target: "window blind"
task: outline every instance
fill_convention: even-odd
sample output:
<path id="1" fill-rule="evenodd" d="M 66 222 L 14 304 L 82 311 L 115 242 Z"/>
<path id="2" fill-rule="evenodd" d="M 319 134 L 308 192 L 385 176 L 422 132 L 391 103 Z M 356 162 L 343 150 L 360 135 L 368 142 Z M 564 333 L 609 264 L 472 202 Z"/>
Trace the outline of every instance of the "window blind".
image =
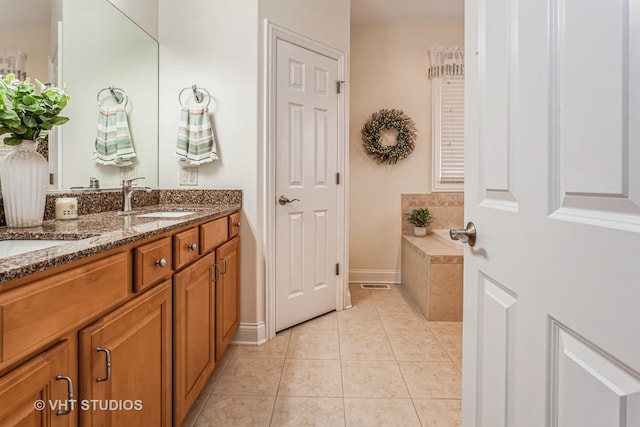
<path id="1" fill-rule="evenodd" d="M 440 183 L 464 183 L 464 79 L 459 79 L 444 78 L 441 83 L 440 130 L 440 136 L 439 140 L 440 148 L 440 173 L 439 179 Z"/>

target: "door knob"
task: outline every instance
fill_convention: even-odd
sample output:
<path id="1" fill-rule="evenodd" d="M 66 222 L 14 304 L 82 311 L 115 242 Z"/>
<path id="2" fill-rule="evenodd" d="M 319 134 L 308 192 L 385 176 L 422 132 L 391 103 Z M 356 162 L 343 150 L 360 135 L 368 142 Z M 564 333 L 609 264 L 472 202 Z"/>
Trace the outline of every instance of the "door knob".
<path id="1" fill-rule="evenodd" d="M 290 200 L 286 197 L 283 195 L 281 195 L 278 200 L 279 204 L 284 206 L 285 205 L 289 203 L 291 203 L 295 201 L 300 201 L 299 199 L 295 198 Z"/>
<path id="2" fill-rule="evenodd" d="M 475 226 L 472 221 L 468 223 L 465 229 L 450 229 L 450 238 L 453 240 L 458 240 L 463 243 L 468 243 L 471 247 L 475 246 L 476 240 L 476 230 Z"/>

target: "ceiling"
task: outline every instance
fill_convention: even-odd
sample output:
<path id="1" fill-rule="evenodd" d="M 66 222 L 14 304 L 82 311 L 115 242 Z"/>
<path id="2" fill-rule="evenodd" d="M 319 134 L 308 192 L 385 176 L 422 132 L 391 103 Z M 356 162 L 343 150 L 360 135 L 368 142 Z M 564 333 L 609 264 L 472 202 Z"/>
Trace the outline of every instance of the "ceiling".
<path id="1" fill-rule="evenodd" d="M 351 24 L 365 24 L 399 22 L 415 22 L 437 20 L 454 21 L 462 21 L 464 13 L 464 0 L 351 0 Z M 50 0 L 29 0 L 25 1 L 0 0 L 3 12 L 0 16 L 0 25 L 12 26 L 17 25 L 23 26 L 26 21 L 35 26 L 49 26 Z"/>
<path id="2" fill-rule="evenodd" d="M 462 21 L 464 17 L 464 0 L 351 0 L 351 24 L 373 24 L 399 22 L 413 22 L 438 20 L 455 21 Z"/>

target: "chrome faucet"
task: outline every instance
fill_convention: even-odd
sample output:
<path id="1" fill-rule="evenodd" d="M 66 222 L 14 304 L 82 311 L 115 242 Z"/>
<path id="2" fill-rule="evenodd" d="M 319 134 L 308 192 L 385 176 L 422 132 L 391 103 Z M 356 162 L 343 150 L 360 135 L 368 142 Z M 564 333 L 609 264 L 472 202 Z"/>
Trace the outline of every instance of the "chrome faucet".
<path id="1" fill-rule="evenodd" d="M 132 182 L 140 179 L 144 179 L 144 177 L 138 177 L 136 178 L 128 179 L 122 181 L 122 190 L 123 206 L 122 211 L 127 212 L 131 211 L 131 199 L 133 191 L 143 191 L 150 192 L 152 188 L 146 187 L 133 187 Z"/>

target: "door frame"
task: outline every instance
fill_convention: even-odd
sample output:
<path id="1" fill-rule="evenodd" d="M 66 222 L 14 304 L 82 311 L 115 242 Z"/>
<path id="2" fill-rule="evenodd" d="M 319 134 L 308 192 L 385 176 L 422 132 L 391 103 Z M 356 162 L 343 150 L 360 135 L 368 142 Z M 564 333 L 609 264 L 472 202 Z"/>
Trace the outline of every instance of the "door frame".
<path id="1" fill-rule="evenodd" d="M 265 19 L 263 78 L 263 157 L 260 163 L 263 169 L 262 178 L 262 200 L 264 225 L 263 230 L 266 302 L 266 339 L 274 338 L 276 331 L 276 288 L 275 261 L 276 187 L 275 170 L 276 148 L 276 74 L 277 70 L 276 53 L 276 44 L 279 39 L 333 59 L 337 61 L 338 67 L 337 77 L 341 81 L 345 81 L 347 73 L 346 53 L 302 34 Z M 348 285 L 348 223 L 347 219 L 348 205 L 348 147 L 347 143 L 348 117 L 348 92 L 342 84 L 342 90 L 338 98 L 337 112 L 338 126 L 337 169 L 341 177 L 340 184 L 337 188 L 337 208 L 336 212 L 337 236 L 337 259 L 340 265 L 340 274 L 336 276 L 336 309 L 339 311 L 350 306 L 350 295 Z"/>

